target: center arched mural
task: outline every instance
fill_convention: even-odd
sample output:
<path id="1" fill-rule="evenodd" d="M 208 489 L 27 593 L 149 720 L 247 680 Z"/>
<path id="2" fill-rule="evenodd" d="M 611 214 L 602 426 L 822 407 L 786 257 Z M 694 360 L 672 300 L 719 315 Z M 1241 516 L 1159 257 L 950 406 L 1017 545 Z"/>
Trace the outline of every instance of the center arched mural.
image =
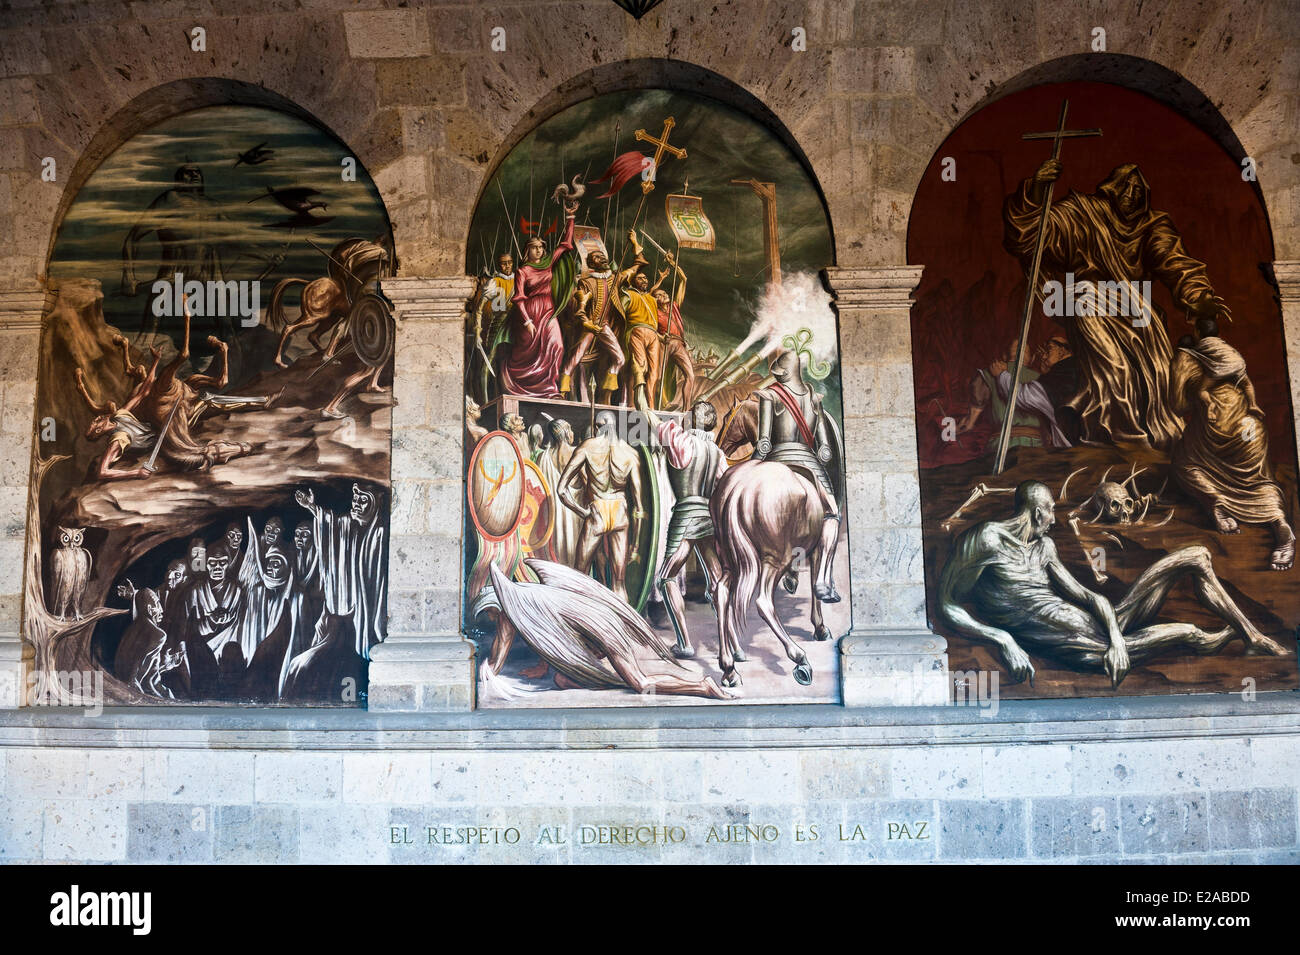
<path id="1" fill-rule="evenodd" d="M 834 262 L 831 229 L 818 189 L 797 156 L 763 125 L 716 101 L 688 93 L 643 90 L 607 94 L 571 107 L 539 125 L 510 152 L 483 189 L 468 238 L 469 271 L 478 277 L 466 342 L 466 630 L 479 646 L 479 701 L 482 706 L 584 706 L 722 702 L 827 702 L 839 699 L 835 641 L 848 630 L 848 566 L 838 339 L 834 312 L 817 273 Z"/>

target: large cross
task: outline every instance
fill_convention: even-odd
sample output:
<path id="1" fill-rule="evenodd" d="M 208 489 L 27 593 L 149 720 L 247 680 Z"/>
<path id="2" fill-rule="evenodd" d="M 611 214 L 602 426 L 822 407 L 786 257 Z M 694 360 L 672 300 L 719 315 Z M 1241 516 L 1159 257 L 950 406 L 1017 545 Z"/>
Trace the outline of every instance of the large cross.
<path id="1" fill-rule="evenodd" d="M 643 129 L 636 130 L 634 136 L 636 140 L 653 144 L 656 148 L 652 161 L 652 168 L 657 176 L 657 170 L 665 152 L 679 159 L 685 159 L 687 155 L 686 149 L 676 147 L 669 144 L 669 136 L 675 125 L 675 118 L 671 116 L 665 119 L 662 132 L 659 138 L 654 137 Z M 644 195 L 648 195 L 654 188 L 654 175 L 642 179 L 641 188 Z"/>
<path id="2" fill-rule="evenodd" d="M 1040 212 L 1036 245 L 1029 276 L 1019 338 L 1005 412 L 999 437 L 994 474 L 999 474 L 1003 471 L 1011 433 L 1028 335 L 1032 317 L 1046 234 L 1046 226 L 1052 199 L 1052 189 L 1049 183 Z M 1052 159 L 1059 159 L 1062 141 L 1066 138 L 1101 136 L 1103 131 L 1097 128 L 1074 130 L 1065 129 L 1069 100 L 1063 100 L 1058 126 L 1055 131 L 1023 134 L 1022 140 L 1053 140 Z"/>

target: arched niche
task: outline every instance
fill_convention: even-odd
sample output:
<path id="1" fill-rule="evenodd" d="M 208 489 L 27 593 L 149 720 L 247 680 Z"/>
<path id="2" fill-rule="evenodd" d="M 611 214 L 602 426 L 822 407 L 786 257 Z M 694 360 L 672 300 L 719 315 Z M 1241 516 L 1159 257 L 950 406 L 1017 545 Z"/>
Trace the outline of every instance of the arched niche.
<path id="1" fill-rule="evenodd" d="M 770 112 L 730 83 L 695 67 L 671 61 L 632 61 L 603 68 L 548 95 L 509 138 L 481 190 L 467 240 L 466 270 L 482 279 L 470 307 L 467 366 L 465 626 L 480 648 L 480 706 L 644 706 L 649 692 L 671 704 L 731 698 L 721 684 L 731 667 L 717 660 L 717 617 L 701 597 L 710 556 L 684 556 L 688 598 L 675 624 L 664 603 L 679 599 L 658 587 L 659 571 L 694 530 L 706 527 L 710 495 L 676 490 L 658 447 L 702 399 L 701 430 L 716 433 L 733 466 L 705 491 L 722 495 L 759 469 L 817 511 L 815 538 L 796 541 L 782 524 L 773 561 L 792 567 L 792 595 L 776 583 L 775 607 L 761 602 L 730 627 L 748 655 L 744 702 L 837 702 L 839 695 L 835 640 L 849 629 L 847 530 L 838 536 L 833 582 L 844 599 L 825 603 L 825 627 L 811 625 L 812 567 L 826 509 L 843 511 L 842 421 L 837 324 L 819 273 L 834 262 L 834 242 L 824 198 L 805 158 Z M 812 476 L 774 461 L 751 460 L 762 401 L 770 401 L 769 360 L 787 348 L 801 355 L 798 388 L 817 395 L 836 455 L 824 502 Z M 546 627 L 547 606 L 562 614 L 583 606 L 593 611 L 572 625 L 596 629 L 583 638 L 638 657 L 640 666 L 671 679 L 661 684 L 625 669 L 600 673 L 573 666 L 564 630 Z M 604 462 L 609 443 L 623 456 L 607 494 L 574 470 L 587 453 Z M 765 615 L 796 636 L 788 655 L 760 617 Z M 606 509 L 605 525 L 588 527 L 572 515 Z M 575 188 L 585 190 L 570 221 L 562 203 Z M 654 285 L 666 300 L 642 309 L 634 295 L 651 295 Z M 668 361 L 674 339 L 692 369 Z M 759 572 L 756 564 L 740 598 L 748 605 Z M 637 401 L 637 385 L 644 383 L 649 412 Z M 584 536 L 604 557 L 584 556 Z M 719 559 L 735 570 L 738 558 L 731 552 Z"/>
<path id="2" fill-rule="evenodd" d="M 138 98 L 102 131 L 76 166 L 47 264 L 52 304 L 43 320 L 36 400 L 36 461 L 29 508 L 23 632 L 33 644 L 43 702 L 75 703 L 79 695 L 50 677 L 73 670 L 103 680 L 103 700 L 120 703 L 361 705 L 365 699 L 368 650 L 386 634 L 386 532 L 389 510 L 393 320 L 375 282 L 395 269 L 391 226 L 379 191 L 349 149 L 318 121 L 269 92 L 226 81 L 194 80 L 164 86 Z"/>
<path id="3" fill-rule="evenodd" d="M 1034 633 L 1026 621 L 990 608 L 1031 606 L 1032 594 L 1002 594 L 963 583 L 955 600 L 943 597 L 945 570 L 989 533 L 1021 512 L 1011 492 L 1025 480 L 1043 481 L 1054 494 L 1056 528 L 1045 535 L 1080 584 L 1121 608 L 1139 578 L 1161 560 L 1196 558 L 1204 547 L 1210 571 L 1253 630 L 1293 653 L 1300 589 L 1284 552 L 1282 521 L 1294 522 L 1296 466 L 1291 393 L 1282 323 L 1269 271 L 1274 246 L 1262 194 L 1229 124 L 1183 78 L 1133 57 L 1070 57 L 1031 69 L 970 113 L 935 152 L 916 192 L 909 221 L 908 260 L 925 266 L 911 317 L 929 620 L 948 640 L 952 670 L 1000 672 L 1006 696 L 1076 696 L 1240 691 L 1245 677 L 1266 688 L 1295 688 L 1295 669 L 1288 657 L 1248 654 L 1244 638 L 1220 639 L 1224 612 L 1207 612 L 1180 582 L 1150 619 L 1124 619 L 1129 639 L 1156 624 L 1193 628 L 1159 653 L 1143 649 L 1118 683 L 1103 671 L 1105 643 L 1095 655 L 1079 640 Z M 1101 129 L 1101 134 L 1064 139 L 1042 271 L 1034 284 L 1043 294 L 1032 306 L 1016 412 L 1004 439 L 1007 399 L 1026 300 L 1039 192 L 1023 184 L 1052 154 L 1052 141 L 1020 137 L 1054 129 L 1067 99 L 1070 130 Z M 1035 687 L 1020 681 L 1007 656 L 965 621 L 955 607 L 1003 633 L 1019 632 L 1038 674 Z M 1100 314 L 1072 310 L 1090 282 L 1132 280 L 1143 300 L 1103 299 Z M 1116 197 L 1134 180 L 1129 163 L 1141 172 L 1147 209 L 1124 210 Z M 1240 448 L 1212 436 L 1217 422 L 1231 420 L 1250 436 Z M 1211 420 L 1200 391 L 1244 402 Z M 1230 488 L 1221 472 L 1206 484 L 1195 475 L 1239 466 L 1252 475 Z M 1211 329 L 1192 320 L 1211 316 L 1210 290 L 1230 307 Z M 1211 512 L 1218 505 L 1243 519 L 1222 522 Z M 1101 483 L 1134 476 L 1118 493 Z M 1097 511 L 1115 500 L 1119 520 Z M 996 462 L 1003 441 L 1008 449 L 1001 474 Z"/>

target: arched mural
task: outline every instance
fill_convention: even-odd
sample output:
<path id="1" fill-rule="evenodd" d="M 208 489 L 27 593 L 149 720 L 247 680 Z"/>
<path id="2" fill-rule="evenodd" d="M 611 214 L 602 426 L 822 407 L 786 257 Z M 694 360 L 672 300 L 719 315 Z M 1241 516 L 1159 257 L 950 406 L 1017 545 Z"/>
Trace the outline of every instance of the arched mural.
<path id="1" fill-rule="evenodd" d="M 797 157 L 765 127 L 723 104 L 697 95 L 653 89 L 606 94 L 567 109 L 533 129 L 505 158 L 482 192 L 469 235 L 469 270 L 479 277 L 466 344 L 466 627 L 480 649 L 480 706 L 581 706 L 714 701 L 831 701 L 839 698 L 835 639 L 848 631 L 848 560 L 837 329 L 818 271 L 834 263 L 830 226 L 817 186 Z"/>
<path id="2" fill-rule="evenodd" d="M 304 120 L 257 106 L 218 106 L 177 115 L 125 141 L 86 180 L 62 221 L 48 268 L 54 303 L 44 322 L 36 406 L 37 450 L 30 515 L 24 630 L 36 649 L 36 692 L 46 701 L 69 700 L 67 673 L 95 675 L 108 702 L 362 704 L 370 648 L 385 636 L 393 320 L 375 282 L 393 271 L 392 238 L 383 204 L 367 174 L 335 138 Z"/>
<path id="3" fill-rule="evenodd" d="M 913 311 L 912 332 L 929 619 L 948 640 L 951 669 L 1000 673 L 1006 696 L 1061 696 L 1185 692 L 1239 692 L 1297 686 L 1295 629 L 1300 622 L 1300 578 L 1294 568 L 1296 480 L 1295 438 L 1281 317 L 1266 267 L 1273 259 L 1269 228 L 1250 162 L 1242 163 L 1173 109 L 1118 85 L 1078 82 L 1033 87 L 998 100 L 967 119 L 937 151 L 916 194 L 909 227 L 908 260 L 926 266 Z"/>

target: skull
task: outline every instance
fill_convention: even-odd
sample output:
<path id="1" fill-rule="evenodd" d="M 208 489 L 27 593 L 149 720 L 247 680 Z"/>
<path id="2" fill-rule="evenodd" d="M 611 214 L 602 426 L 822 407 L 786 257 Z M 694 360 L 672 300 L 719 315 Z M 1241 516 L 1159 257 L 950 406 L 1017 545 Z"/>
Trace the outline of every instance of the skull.
<path id="1" fill-rule="evenodd" d="M 1135 502 L 1122 485 L 1114 482 L 1106 481 L 1099 486 L 1093 497 L 1093 502 L 1097 509 L 1097 520 L 1103 523 L 1114 524 L 1130 524 Z"/>

